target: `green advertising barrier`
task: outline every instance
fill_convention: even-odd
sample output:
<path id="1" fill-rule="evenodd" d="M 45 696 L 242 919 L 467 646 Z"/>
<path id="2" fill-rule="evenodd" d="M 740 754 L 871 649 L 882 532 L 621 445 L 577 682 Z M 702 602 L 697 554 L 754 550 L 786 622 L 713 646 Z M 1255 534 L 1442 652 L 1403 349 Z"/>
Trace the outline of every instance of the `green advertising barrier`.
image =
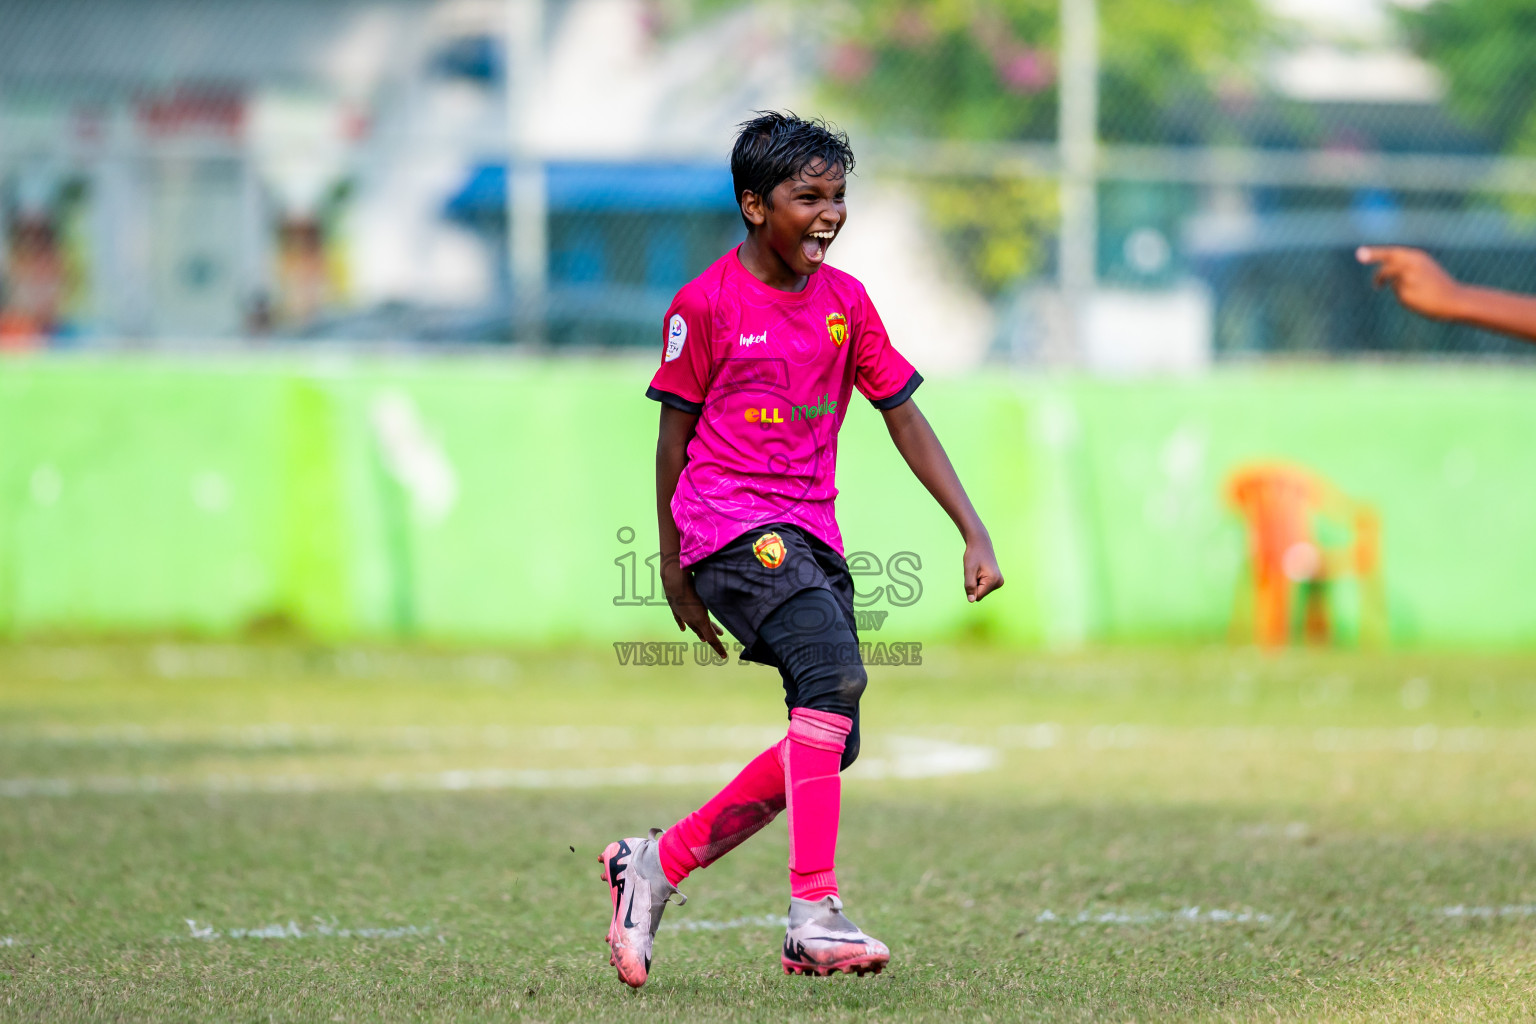
<path id="1" fill-rule="evenodd" d="M 231 633 L 264 615 L 282 612 L 285 598 L 299 597 L 297 580 L 287 580 L 285 447 L 300 443 L 287 434 L 300 426 L 286 409 L 289 383 L 282 375 L 147 365 L 80 364 L 10 360 L 0 364 L 0 620 L 13 634 L 46 631 L 101 633 L 174 630 L 201 633 Z"/>
<path id="2" fill-rule="evenodd" d="M 466 359 L 435 361 L 275 357 L 237 360 L 35 359 L 0 362 L 0 628 L 7 636 L 157 634 L 237 636 L 279 631 L 330 641 L 397 638 L 459 643 L 559 644 L 681 639 L 653 585 L 655 404 L 643 398 L 649 363 Z M 1516 648 L 1536 645 L 1536 604 L 1526 594 L 1536 563 L 1527 525 L 1536 519 L 1536 377 L 1506 369 L 1350 368 L 1223 372 L 1189 380 L 1050 380 L 1003 373 L 926 384 L 917 394 L 993 533 L 1008 587 L 976 607 L 964 601 L 959 536 L 889 443 L 879 414 L 855 397 L 839 445 L 840 522 L 858 575 L 864 640 L 981 640 L 1032 648 L 1127 642 L 1224 641 L 1246 558 L 1241 524 L 1220 500 L 1223 481 L 1237 464 L 1266 457 L 1302 463 L 1379 510 L 1390 639 L 1395 646 Z M 1335 594 L 1342 638 L 1353 636 L 1358 600 L 1348 584 Z"/>

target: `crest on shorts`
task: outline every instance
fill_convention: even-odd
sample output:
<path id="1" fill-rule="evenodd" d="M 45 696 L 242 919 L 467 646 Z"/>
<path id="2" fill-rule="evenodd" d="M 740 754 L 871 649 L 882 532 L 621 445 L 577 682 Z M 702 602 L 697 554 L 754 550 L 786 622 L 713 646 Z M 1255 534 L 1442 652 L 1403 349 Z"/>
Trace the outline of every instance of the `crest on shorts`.
<path id="1" fill-rule="evenodd" d="M 785 546 L 780 536 L 774 532 L 769 532 L 758 538 L 753 544 L 753 553 L 762 565 L 770 569 L 776 569 L 784 563 L 787 553 Z"/>
<path id="2" fill-rule="evenodd" d="M 848 322 L 846 316 L 841 313 L 832 313 L 827 315 L 826 322 L 828 333 L 835 346 L 841 346 L 847 338 Z"/>

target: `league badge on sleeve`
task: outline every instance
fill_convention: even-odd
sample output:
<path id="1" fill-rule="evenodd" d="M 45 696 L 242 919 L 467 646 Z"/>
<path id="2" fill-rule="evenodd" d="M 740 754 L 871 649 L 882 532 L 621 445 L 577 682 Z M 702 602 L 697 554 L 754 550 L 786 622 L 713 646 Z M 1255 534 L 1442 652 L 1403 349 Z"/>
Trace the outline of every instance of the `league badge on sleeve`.
<path id="1" fill-rule="evenodd" d="M 667 342 L 664 361 L 669 362 L 674 360 L 682 353 L 687 333 L 687 326 L 683 317 L 679 314 L 674 314 L 670 319 L 667 334 Z"/>
<path id="2" fill-rule="evenodd" d="M 787 553 L 786 549 L 781 537 L 775 532 L 769 532 L 758 538 L 753 545 L 753 553 L 762 565 L 770 569 L 776 569 L 784 563 Z"/>
<path id="3" fill-rule="evenodd" d="M 841 346 L 847 338 L 848 324 L 846 316 L 841 313 L 832 313 L 827 315 L 826 322 L 829 335 L 835 346 Z"/>

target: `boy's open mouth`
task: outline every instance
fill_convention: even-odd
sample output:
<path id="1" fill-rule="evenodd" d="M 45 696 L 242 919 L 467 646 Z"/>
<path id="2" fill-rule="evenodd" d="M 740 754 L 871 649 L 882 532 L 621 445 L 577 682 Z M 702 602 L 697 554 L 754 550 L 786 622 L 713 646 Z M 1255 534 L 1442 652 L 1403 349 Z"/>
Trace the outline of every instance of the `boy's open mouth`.
<path id="1" fill-rule="evenodd" d="M 835 235 L 835 231 L 828 230 L 808 233 L 802 240 L 802 252 L 806 260 L 812 264 L 819 264 L 824 259 L 827 249 Z"/>

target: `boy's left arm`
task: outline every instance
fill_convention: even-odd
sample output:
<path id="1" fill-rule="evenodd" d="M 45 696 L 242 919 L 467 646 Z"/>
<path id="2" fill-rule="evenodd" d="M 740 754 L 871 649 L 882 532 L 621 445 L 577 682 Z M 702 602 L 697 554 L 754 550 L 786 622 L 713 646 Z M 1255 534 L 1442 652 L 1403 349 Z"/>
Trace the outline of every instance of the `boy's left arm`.
<path id="1" fill-rule="evenodd" d="M 894 444 L 918 479 L 934 497 L 958 527 L 965 542 L 964 564 L 966 593 L 969 601 L 977 601 L 1004 584 L 988 532 L 973 507 L 936 434 L 911 398 L 897 406 L 881 412 Z"/>

